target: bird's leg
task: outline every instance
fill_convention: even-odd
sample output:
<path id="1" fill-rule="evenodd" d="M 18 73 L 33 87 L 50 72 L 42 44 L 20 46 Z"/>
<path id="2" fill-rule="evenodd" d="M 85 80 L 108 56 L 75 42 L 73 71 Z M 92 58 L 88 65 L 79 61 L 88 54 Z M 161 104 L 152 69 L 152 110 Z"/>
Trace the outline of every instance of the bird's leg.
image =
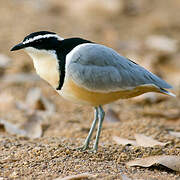
<path id="1" fill-rule="evenodd" d="M 94 114 L 94 119 L 90 129 L 87 137 L 85 141 L 83 146 L 77 149 L 85 150 L 89 147 L 89 143 L 90 141 L 94 130 L 98 119 L 98 107 L 95 107 Z"/>
<path id="2" fill-rule="evenodd" d="M 105 113 L 102 107 L 100 105 L 98 108 L 98 117 L 99 115 L 98 128 L 97 130 L 95 142 L 93 148 L 93 152 L 97 152 L 99 140 L 100 135 L 103 121 L 104 119 Z"/>

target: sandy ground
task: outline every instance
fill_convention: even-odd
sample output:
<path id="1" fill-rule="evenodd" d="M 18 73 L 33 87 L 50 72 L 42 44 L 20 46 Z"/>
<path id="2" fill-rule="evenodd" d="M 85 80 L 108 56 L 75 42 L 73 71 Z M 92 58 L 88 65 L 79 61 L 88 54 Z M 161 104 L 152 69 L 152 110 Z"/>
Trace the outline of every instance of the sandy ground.
<path id="1" fill-rule="evenodd" d="M 153 155 L 175 155 L 180 156 L 180 139 L 169 134 L 169 130 L 176 131 L 180 131 L 180 50 L 180 10 L 179 12 L 180 4 L 179 0 L 170 1 L 158 0 L 146 1 L 140 0 L 136 2 L 130 0 L 114 1 L 104 1 L 96 2 L 95 0 L 89 1 L 77 0 L 76 4 L 73 0 L 62 1 L 56 0 L 36 1 L 14 0 L 0 0 L 0 53 L 9 57 L 11 61 L 9 66 L 0 69 L 0 118 L 15 124 L 24 122 L 27 118 L 23 111 L 17 108 L 16 102 L 25 101 L 28 90 L 34 87 L 40 87 L 44 96 L 55 105 L 56 111 L 45 121 L 46 127 L 41 138 L 31 139 L 25 137 L 12 135 L 0 129 L 0 178 L 9 179 L 52 179 L 80 173 L 90 173 L 96 176 L 88 179 L 121 179 L 125 178 L 154 180 L 158 179 L 180 179 L 180 175 L 176 172 L 161 166 L 154 166 L 149 168 L 129 167 L 125 165 L 128 161 Z M 120 122 L 104 122 L 100 142 L 98 153 L 81 152 L 74 149 L 82 144 L 89 130 L 93 117 L 93 111 L 91 107 L 80 106 L 67 101 L 60 97 L 47 83 L 42 80 L 26 80 L 22 82 L 17 82 L 17 79 L 12 80 L 14 75 L 24 73 L 34 73 L 34 70 L 31 59 L 23 52 L 12 53 L 8 52 L 11 47 L 22 40 L 27 34 L 39 30 L 48 30 L 56 32 L 63 37 L 79 36 L 100 43 L 107 45 L 113 48 L 123 55 L 137 62 L 160 76 L 174 86 L 173 92 L 178 96 L 175 98 L 153 95 L 149 98 L 145 96 L 129 100 L 119 100 L 109 106 L 117 113 Z M 141 133 L 152 137 L 161 142 L 169 142 L 164 146 L 144 147 L 140 146 L 118 145 L 112 140 L 114 136 L 133 139 L 135 133 Z M 10 81 L 7 77 L 12 74 Z M 105 105 L 106 112 L 109 107 Z M 163 42 L 159 43 L 163 38 Z"/>

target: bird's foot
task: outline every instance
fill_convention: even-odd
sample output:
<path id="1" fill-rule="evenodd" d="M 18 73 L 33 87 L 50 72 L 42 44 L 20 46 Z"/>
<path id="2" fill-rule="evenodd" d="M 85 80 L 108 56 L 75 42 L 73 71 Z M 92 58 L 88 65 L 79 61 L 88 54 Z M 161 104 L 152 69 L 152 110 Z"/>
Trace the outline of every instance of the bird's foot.
<path id="1" fill-rule="evenodd" d="M 89 145 L 84 144 L 83 146 L 76 148 L 76 150 L 85 151 L 88 149 L 88 152 L 93 153 L 97 153 L 98 147 L 99 146 L 94 145 L 93 149 L 91 149 L 90 150 L 89 147 Z"/>
<path id="2" fill-rule="evenodd" d="M 94 148 L 88 151 L 92 153 L 97 153 L 98 147 L 99 146 L 95 143 L 93 147 Z"/>
<path id="3" fill-rule="evenodd" d="M 95 148 L 91 149 L 87 152 L 92 153 L 97 153 L 97 149 L 93 149 Z"/>
<path id="4" fill-rule="evenodd" d="M 85 151 L 89 148 L 87 145 L 82 145 L 84 146 L 77 147 L 76 150 Z"/>
<path id="5" fill-rule="evenodd" d="M 84 145 L 83 146 L 76 148 L 75 149 L 75 150 L 82 151 L 82 152 L 88 150 L 89 153 L 97 153 L 97 148 L 89 149 L 89 147 Z"/>

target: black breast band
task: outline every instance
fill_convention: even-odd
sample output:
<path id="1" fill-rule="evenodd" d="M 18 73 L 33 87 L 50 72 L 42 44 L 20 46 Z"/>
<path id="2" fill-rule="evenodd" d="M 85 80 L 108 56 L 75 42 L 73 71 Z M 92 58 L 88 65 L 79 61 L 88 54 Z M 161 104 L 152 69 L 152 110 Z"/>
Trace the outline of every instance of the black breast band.
<path id="1" fill-rule="evenodd" d="M 63 87 L 65 76 L 65 72 L 66 58 L 67 54 L 77 46 L 84 43 L 94 43 L 92 42 L 84 39 L 78 38 L 71 38 L 63 40 L 59 43 L 59 44 L 56 50 L 58 61 L 60 76 L 59 80 L 59 84 L 57 88 L 55 89 L 57 90 L 61 90 L 62 86 Z"/>
<path id="2" fill-rule="evenodd" d="M 65 62 L 66 64 L 65 60 L 66 61 L 64 56 L 63 55 L 59 55 L 58 57 L 58 61 L 59 67 L 58 66 L 60 74 L 59 80 L 59 84 L 57 88 L 55 89 L 57 90 L 61 90 L 62 87 L 64 83 L 65 75 Z"/>

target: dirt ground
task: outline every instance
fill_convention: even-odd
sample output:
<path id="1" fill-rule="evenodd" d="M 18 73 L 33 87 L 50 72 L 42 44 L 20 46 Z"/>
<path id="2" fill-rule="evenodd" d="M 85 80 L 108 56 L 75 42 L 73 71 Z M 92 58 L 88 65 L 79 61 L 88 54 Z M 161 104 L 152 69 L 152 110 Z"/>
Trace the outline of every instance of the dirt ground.
<path id="1" fill-rule="evenodd" d="M 85 173 L 90 173 L 96 176 L 88 178 L 90 179 L 140 179 L 157 180 L 180 179 L 179 173 L 161 166 L 153 166 L 148 168 L 136 167 L 127 167 L 126 162 L 138 158 L 147 157 L 153 155 L 175 155 L 180 156 L 180 138 L 172 136 L 168 133 L 170 130 L 180 132 L 180 9 L 180 0 L 154 0 L 148 1 L 140 0 L 136 1 L 130 0 L 99 0 L 101 1 L 89 0 L 85 1 L 81 0 L 74 1 L 70 0 L 63 1 L 59 0 L 38 0 L 34 1 L 16 0 L 0 0 L 0 53 L 10 58 L 10 64 L 4 68 L 0 66 L 0 119 L 3 119 L 14 124 L 25 122 L 27 118 L 23 111 L 16 107 L 16 102 L 24 101 L 30 88 L 39 87 L 42 91 L 43 96 L 55 105 L 56 110 L 46 121 L 42 137 L 34 139 L 13 135 L 0 130 L 0 179 L 53 179 L 70 175 Z M 36 74 L 31 60 L 25 53 L 21 51 L 12 54 L 9 50 L 12 46 L 20 42 L 27 34 L 40 30 L 47 30 L 57 32 L 60 36 L 65 38 L 77 36 L 85 38 L 111 47 L 123 55 L 135 61 L 160 76 L 172 85 L 175 88 L 171 91 L 176 94 L 176 98 L 160 95 L 141 96 L 137 98 L 126 100 L 120 100 L 110 105 L 104 107 L 106 111 L 110 108 L 118 114 L 119 122 L 104 121 L 98 152 L 94 154 L 87 151 L 83 152 L 74 149 L 81 145 L 88 133 L 93 117 L 93 108 L 74 104 L 65 100 L 61 97 L 45 82 L 36 78 L 17 80 L 14 75 L 25 73 L 28 74 Z M 114 136 L 131 139 L 133 139 L 135 133 L 141 133 L 152 137 L 161 142 L 169 142 L 164 146 L 144 147 L 140 146 L 118 145 L 113 139 Z"/>

